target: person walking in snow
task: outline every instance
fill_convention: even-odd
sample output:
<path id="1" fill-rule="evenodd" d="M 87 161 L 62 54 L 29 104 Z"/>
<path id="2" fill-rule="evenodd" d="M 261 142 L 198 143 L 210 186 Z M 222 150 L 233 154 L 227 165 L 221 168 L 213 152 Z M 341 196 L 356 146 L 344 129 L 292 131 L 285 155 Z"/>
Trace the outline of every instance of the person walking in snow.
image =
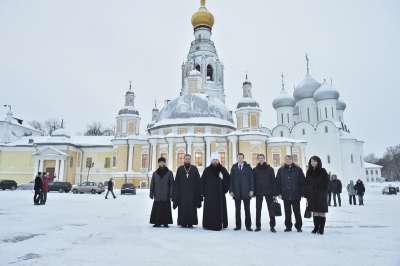
<path id="1" fill-rule="evenodd" d="M 108 190 L 106 194 L 105 199 L 109 199 L 107 197 L 109 193 L 110 191 L 113 196 L 115 200 L 116 197 L 113 192 L 114 183 L 113 182 L 113 178 L 110 178 L 109 182 L 108 183 Z"/>
<path id="2" fill-rule="evenodd" d="M 306 195 L 308 203 L 308 207 L 311 212 L 313 212 L 314 230 L 312 230 L 312 235 L 317 233 L 322 235 L 324 232 L 324 228 L 326 220 L 326 214 L 328 211 L 328 205 L 326 199 L 326 195 L 329 183 L 329 177 L 327 171 L 322 166 L 321 159 L 317 156 L 312 156 L 309 161 L 308 165 L 308 169 L 306 175 Z"/>
<path id="3" fill-rule="evenodd" d="M 356 196 L 355 198 L 356 192 L 354 188 L 354 185 L 353 180 L 350 180 L 350 182 L 347 186 L 347 190 L 349 197 L 349 202 L 351 206 L 352 204 L 352 199 L 355 206 L 356 204 L 357 206 L 356 202 Z"/>
<path id="4" fill-rule="evenodd" d="M 56 176 L 50 177 L 49 178 L 49 173 L 45 173 L 47 174 L 43 175 L 42 187 L 41 196 L 41 200 L 40 204 L 45 205 L 46 201 L 47 201 L 48 183 L 56 178 Z"/>
<path id="5" fill-rule="evenodd" d="M 332 189 L 334 205 L 333 207 L 335 207 L 337 206 L 336 199 L 336 195 L 338 199 L 339 208 L 341 205 L 341 199 L 340 195 L 342 192 L 342 184 L 340 180 L 336 178 L 338 177 L 334 174 L 333 176 L 332 174 Z"/>
<path id="6" fill-rule="evenodd" d="M 35 179 L 35 183 L 34 188 L 35 192 L 34 197 L 34 205 L 40 205 L 39 202 L 41 201 L 42 185 L 42 172 L 38 172 L 38 174 Z"/>
<path id="7" fill-rule="evenodd" d="M 365 191 L 365 187 L 363 183 L 359 178 L 355 186 L 354 187 L 355 191 L 356 189 L 356 194 L 358 195 L 359 205 L 364 205 L 363 202 L 363 198 Z"/>

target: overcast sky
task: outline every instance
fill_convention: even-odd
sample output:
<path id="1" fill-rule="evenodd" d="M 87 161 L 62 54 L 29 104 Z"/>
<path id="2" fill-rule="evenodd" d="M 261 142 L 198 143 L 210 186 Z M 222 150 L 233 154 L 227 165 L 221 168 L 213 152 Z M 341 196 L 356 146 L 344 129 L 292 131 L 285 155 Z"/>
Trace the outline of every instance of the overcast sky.
<path id="1" fill-rule="evenodd" d="M 50 117 L 64 119 L 71 134 L 85 130 L 86 124 L 95 121 L 100 121 L 107 125 L 115 123 L 115 117 L 124 104 L 124 96 L 132 79 L 132 87 L 136 96 L 135 105 L 141 116 L 141 133 L 145 133 L 146 126 L 151 119 L 151 110 L 156 99 L 162 108 L 165 99 L 173 99 L 179 96 L 181 80 L 181 64 L 188 54 L 190 43 L 194 38 L 190 18 L 199 8 L 200 0 L 111 0 L 107 1 L 93 0 L 0 0 L 0 86 L 1 104 L 10 104 L 15 117 L 27 120 L 44 120 Z M 364 142 L 364 154 L 374 152 L 381 157 L 387 146 L 400 144 L 399 120 L 400 106 L 400 1 L 345 0 L 325 1 L 301 1 L 237 0 L 227 1 L 207 0 L 206 5 L 215 18 L 212 39 L 225 66 L 225 78 L 226 104 L 233 112 L 242 96 L 242 84 L 247 69 L 253 88 L 253 97 L 258 99 L 262 111 L 261 124 L 271 129 L 276 126 L 276 114 L 271 103 L 281 90 L 281 74 L 283 70 L 287 91 L 292 95 L 294 86 L 300 83 L 306 72 L 305 53 L 309 56 L 312 76 L 321 82 L 332 77 L 334 85 L 347 105 L 344 115 L 345 122 L 353 135 Z"/>

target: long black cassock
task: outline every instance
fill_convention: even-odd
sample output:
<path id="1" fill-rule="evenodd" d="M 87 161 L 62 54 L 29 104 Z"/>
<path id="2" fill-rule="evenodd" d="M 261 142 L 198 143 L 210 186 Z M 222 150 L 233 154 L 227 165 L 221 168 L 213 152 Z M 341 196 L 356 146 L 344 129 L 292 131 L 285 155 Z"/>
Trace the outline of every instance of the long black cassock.
<path id="1" fill-rule="evenodd" d="M 203 218 L 203 228 L 211 230 L 222 230 L 223 228 L 227 228 L 228 224 L 227 213 L 226 201 L 225 194 L 229 191 L 230 176 L 227 170 L 220 164 L 216 167 L 211 165 L 206 168 L 203 173 L 201 178 L 202 184 L 202 192 L 204 197 Z M 219 176 L 220 171 L 223 175 L 222 181 Z"/>
<path id="2" fill-rule="evenodd" d="M 177 170 L 174 184 L 173 197 L 173 207 L 175 210 L 178 206 L 178 225 L 185 226 L 198 225 L 197 208 L 201 207 L 202 198 L 201 193 L 201 187 L 200 176 L 197 167 L 193 165 L 181 165 Z"/>

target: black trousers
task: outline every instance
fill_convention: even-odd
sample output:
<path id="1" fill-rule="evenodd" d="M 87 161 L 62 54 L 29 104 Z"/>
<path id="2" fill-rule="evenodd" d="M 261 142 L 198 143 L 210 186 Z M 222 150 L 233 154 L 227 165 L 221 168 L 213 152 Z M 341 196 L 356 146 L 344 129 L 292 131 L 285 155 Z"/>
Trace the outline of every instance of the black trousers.
<path id="1" fill-rule="evenodd" d="M 243 199 L 243 201 L 245 212 L 245 224 L 246 228 L 251 227 L 251 223 L 250 206 L 250 199 Z M 236 226 L 237 228 L 241 228 L 241 204 L 242 200 L 240 199 L 235 199 L 236 218 Z"/>
<path id="2" fill-rule="evenodd" d="M 291 220 L 292 212 L 292 208 L 296 220 L 295 227 L 297 229 L 301 229 L 302 225 L 302 220 L 300 206 L 300 201 L 290 200 L 284 200 L 285 220 L 285 224 L 286 228 L 291 228 L 293 224 Z"/>
<path id="3" fill-rule="evenodd" d="M 352 198 L 353 200 L 353 204 L 356 205 L 356 196 L 354 195 L 349 195 L 349 202 L 351 206 L 352 202 Z"/>
<path id="4" fill-rule="evenodd" d="M 261 217 L 262 205 L 264 197 L 264 196 L 256 196 L 256 227 L 261 227 Z M 269 223 L 271 228 L 275 227 L 276 224 L 275 217 L 273 214 L 271 217 L 270 208 L 270 207 L 273 201 L 273 196 L 271 195 L 267 196 L 265 196 L 266 203 L 267 203 L 267 207 L 269 214 L 270 219 L 270 223 Z"/>
<path id="5" fill-rule="evenodd" d="M 331 205 L 331 201 L 332 193 L 331 192 L 327 192 L 328 201 L 328 205 Z"/>
<path id="6" fill-rule="evenodd" d="M 33 199 L 34 203 L 39 203 L 40 200 L 41 202 L 41 196 L 42 198 L 41 191 L 42 190 L 38 189 L 36 190 L 35 191 L 34 197 Z"/>
<path id="7" fill-rule="evenodd" d="M 46 203 L 47 199 L 47 191 L 42 191 L 41 203 L 44 204 Z"/>

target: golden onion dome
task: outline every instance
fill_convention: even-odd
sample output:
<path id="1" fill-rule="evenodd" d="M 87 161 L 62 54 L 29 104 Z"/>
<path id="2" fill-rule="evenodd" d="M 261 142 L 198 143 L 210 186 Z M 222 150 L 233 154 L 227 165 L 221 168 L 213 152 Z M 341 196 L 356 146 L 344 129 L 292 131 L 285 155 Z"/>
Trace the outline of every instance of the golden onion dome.
<path id="1" fill-rule="evenodd" d="M 206 26 L 210 28 L 214 25 L 214 17 L 207 9 L 205 5 L 205 0 L 201 0 L 201 5 L 198 11 L 192 16 L 191 21 L 192 24 L 194 28 L 198 27 L 199 26 Z"/>

